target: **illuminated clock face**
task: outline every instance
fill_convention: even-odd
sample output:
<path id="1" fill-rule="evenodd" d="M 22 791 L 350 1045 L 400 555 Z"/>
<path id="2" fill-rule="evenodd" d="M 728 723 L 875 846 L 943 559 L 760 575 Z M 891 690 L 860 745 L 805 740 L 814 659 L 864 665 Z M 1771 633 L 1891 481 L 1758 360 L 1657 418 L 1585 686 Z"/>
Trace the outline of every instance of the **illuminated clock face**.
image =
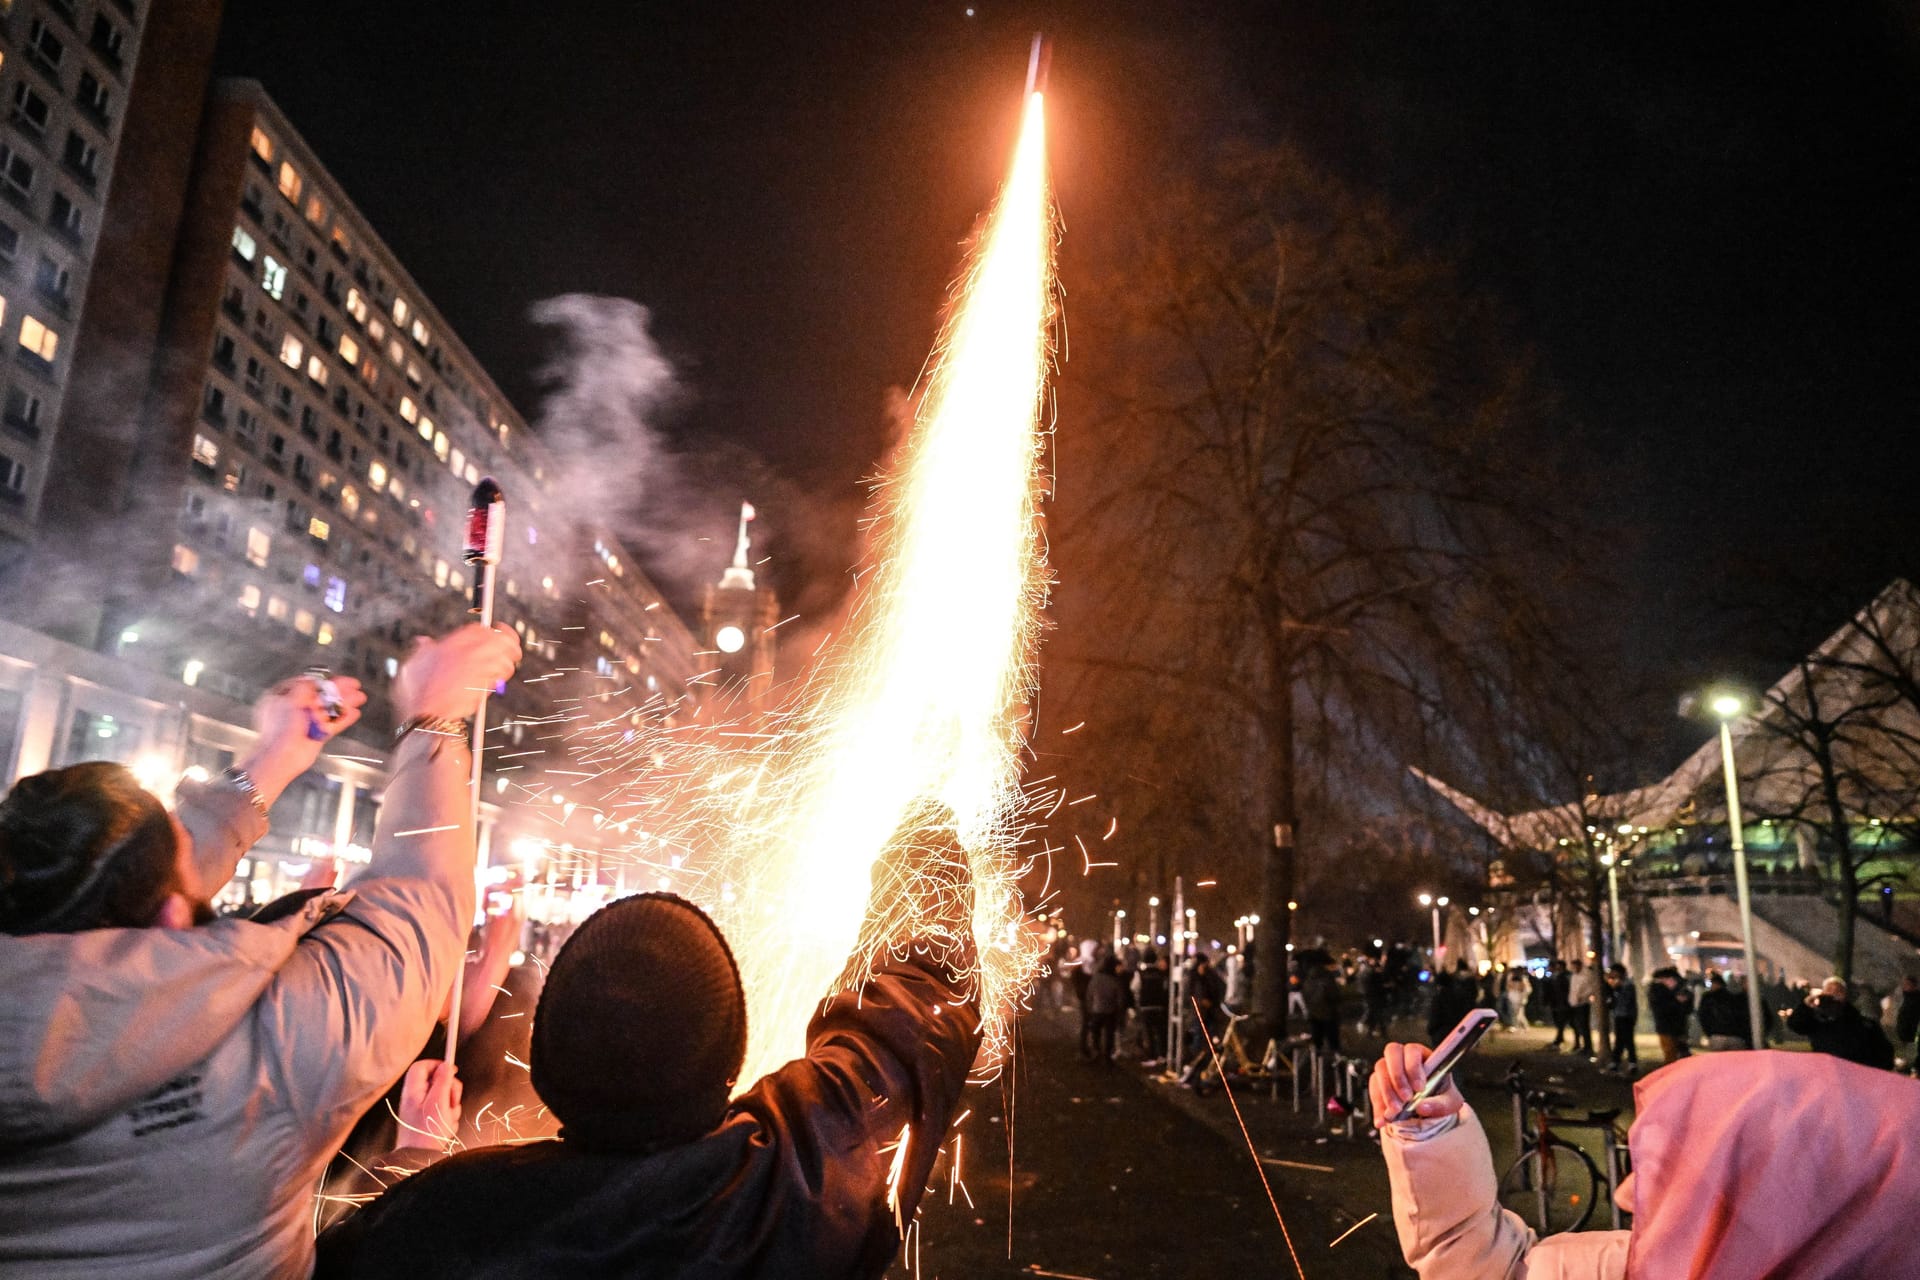
<path id="1" fill-rule="evenodd" d="M 715 635 L 715 642 L 720 651 L 731 654 L 739 652 L 743 648 L 747 637 L 739 626 L 727 625 L 720 628 Z"/>

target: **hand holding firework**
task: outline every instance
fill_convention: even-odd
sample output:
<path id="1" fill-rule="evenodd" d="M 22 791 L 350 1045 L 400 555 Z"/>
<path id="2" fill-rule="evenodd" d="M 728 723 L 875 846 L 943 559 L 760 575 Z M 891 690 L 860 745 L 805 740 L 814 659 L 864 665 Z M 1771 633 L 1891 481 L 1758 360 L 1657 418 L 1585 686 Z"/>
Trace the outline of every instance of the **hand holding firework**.
<path id="1" fill-rule="evenodd" d="M 473 622 L 437 639 L 419 636 L 395 680 L 393 695 L 400 718 L 466 719 L 472 716 L 481 697 L 510 677 L 522 658 L 522 644 L 513 630 L 503 624 L 488 627 Z"/>
<path id="2" fill-rule="evenodd" d="M 453 1065 L 436 1058 L 417 1061 L 405 1073 L 397 1116 L 400 1126 L 399 1147 L 432 1147 L 451 1142 L 460 1125 L 463 1088 Z"/>

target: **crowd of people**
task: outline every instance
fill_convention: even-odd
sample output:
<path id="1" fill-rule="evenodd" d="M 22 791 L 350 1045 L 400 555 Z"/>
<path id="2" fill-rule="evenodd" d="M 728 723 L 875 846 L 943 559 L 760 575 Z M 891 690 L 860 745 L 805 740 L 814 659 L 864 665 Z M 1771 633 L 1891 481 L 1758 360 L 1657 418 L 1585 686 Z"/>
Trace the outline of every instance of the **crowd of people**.
<path id="1" fill-rule="evenodd" d="M 510 678 L 521 652 L 512 630 L 473 625 L 416 646 L 393 686 L 402 722 L 367 866 L 344 887 L 322 882 L 243 916 L 216 917 L 211 902 L 267 827 L 273 801 L 361 711 L 363 691 L 341 677 L 336 704 L 304 677 L 279 685 L 256 707 L 257 746 L 217 780 L 182 783 L 171 810 L 117 764 L 85 763 L 21 779 L 0 806 L 0 1279 L 121 1276 L 147 1280 L 266 1277 L 880 1276 L 893 1264 L 981 1043 L 966 862 L 937 832 L 914 844 L 949 891 L 919 937 L 895 939 L 860 990 L 828 995 L 814 1014 L 806 1054 L 736 1095 L 746 1047 L 746 1001 L 728 941 L 698 906 L 667 893 L 621 898 L 570 931 L 540 983 L 509 964 L 520 921 L 489 922 L 454 1014 L 451 992 L 477 909 L 467 721 L 479 692 Z M 527 1114 L 550 1115 L 557 1135 L 450 1151 L 473 1124 L 464 1080 L 474 1062 L 517 1064 Z M 435 1027 L 451 1014 L 471 1042 L 457 1069 L 443 1058 Z M 331 1178 L 321 1213 L 315 1203 L 330 1163 L 365 1175 L 351 1193 Z M 488 1035 L 517 1036 L 515 1056 Z"/>

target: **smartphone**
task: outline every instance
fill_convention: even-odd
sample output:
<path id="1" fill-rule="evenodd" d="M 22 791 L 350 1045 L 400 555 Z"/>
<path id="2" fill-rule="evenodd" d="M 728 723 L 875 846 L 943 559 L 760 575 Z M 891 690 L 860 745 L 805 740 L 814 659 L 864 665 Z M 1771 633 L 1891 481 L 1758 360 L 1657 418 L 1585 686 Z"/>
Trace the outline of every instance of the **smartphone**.
<path id="1" fill-rule="evenodd" d="M 1477 1008 L 1470 1011 L 1442 1041 L 1425 1061 L 1426 1083 L 1389 1121 L 1401 1122 L 1416 1118 L 1415 1107 L 1442 1089 L 1455 1066 L 1479 1041 L 1499 1017 L 1495 1009 Z"/>

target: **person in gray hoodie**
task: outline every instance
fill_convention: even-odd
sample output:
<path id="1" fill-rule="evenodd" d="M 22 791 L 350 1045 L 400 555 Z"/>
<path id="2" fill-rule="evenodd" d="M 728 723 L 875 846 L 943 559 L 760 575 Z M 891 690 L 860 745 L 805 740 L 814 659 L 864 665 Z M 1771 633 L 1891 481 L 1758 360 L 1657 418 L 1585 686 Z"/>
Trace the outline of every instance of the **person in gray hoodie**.
<path id="1" fill-rule="evenodd" d="M 257 707 L 258 749 L 220 784 L 184 788 L 173 815 L 117 766 L 88 763 L 22 780 L 0 806 L 0 1277 L 306 1277 L 313 1267 L 312 1192 L 321 1170 L 359 1113 L 407 1069 L 443 1007 L 476 904 L 465 726 L 479 692 L 510 676 L 520 657 L 513 632 L 473 625 L 415 646 L 392 691 L 403 724 L 366 871 L 344 891 L 316 890 L 272 920 L 212 919 L 208 902 L 265 828 L 272 797 L 313 763 L 323 739 L 352 725 L 364 696 L 343 680 L 343 714 L 329 721 L 311 680 L 282 684 Z"/>

